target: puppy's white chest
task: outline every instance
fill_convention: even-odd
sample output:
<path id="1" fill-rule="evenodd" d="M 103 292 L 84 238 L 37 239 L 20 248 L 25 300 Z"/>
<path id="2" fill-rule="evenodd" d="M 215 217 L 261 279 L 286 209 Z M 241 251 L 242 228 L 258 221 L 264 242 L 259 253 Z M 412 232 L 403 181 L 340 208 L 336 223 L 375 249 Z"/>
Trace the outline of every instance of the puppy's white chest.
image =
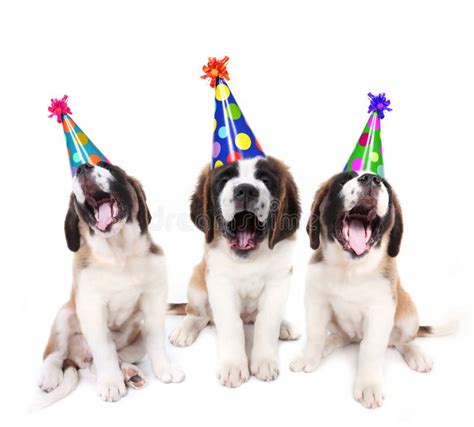
<path id="1" fill-rule="evenodd" d="M 81 271 L 78 279 L 77 286 L 78 296 L 83 305 L 86 305 L 88 300 L 101 303 L 107 308 L 108 316 L 108 324 L 111 328 L 122 325 L 131 315 L 135 311 L 141 295 L 147 287 L 160 284 L 160 280 L 164 282 L 164 271 L 161 279 L 158 269 L 153 265 L 148 262 L 132 262 L 119 268 L 113 265 L 107 265 L 91 266 Z"/>
<path id="2" fill-rule="evenodd" d="M 320 268 L 315 271 L 309 278 L 311 285 L 316 287 L 318 298 L 322 298 L 326 299 L 332 310 L 336 321 L 339 326 L 347 335 L 356 340 L 361 340 L 364 335 L 364 320 L 369 312 L 380 310 L 386 312 L 395 308 L 392 291 L 389 281 L 379 274 L 371 274 L 351 276 L 344 274 L 334 274 L 330 269 Z"/>
<path id="3" fill-rule="evenodd" d="M 376 310 L 381 310 L 385 311 L 394 309 L 394 304 L 390 284 L 388 280 L 381 277 L 362 276 L 333 283 L 332 288 L 328 290 L 329 302 L 333 310 L 336 319 L 339 325 L 349 337 L 360 341 L 364 336 L 364 320 L 368 312 Z"/>

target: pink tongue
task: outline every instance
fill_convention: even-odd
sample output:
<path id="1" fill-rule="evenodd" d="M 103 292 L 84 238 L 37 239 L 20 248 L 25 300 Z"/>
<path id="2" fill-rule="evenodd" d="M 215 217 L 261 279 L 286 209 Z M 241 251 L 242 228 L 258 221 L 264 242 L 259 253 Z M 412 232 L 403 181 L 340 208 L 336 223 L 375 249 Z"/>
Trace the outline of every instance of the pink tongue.
<path id="1" fill-rule="evenodd" d="M 247 249 L 252 248 L 255 246 L 253 242 L 251 242 L 251 238 L 253 237 L 253 233 L 246 231 L 242 231 L 244 232 L 239 232 L 237 233 L 238 245 L 239 249 Z"/>
<path id="2" fill-rule="evenodd" d="M 351 247 L 357 255 L 361 255 L 366 249 L 366 232 L 365 228 L 363 224 L 360 220 L 354 219 L 350 221 L 348 235 L 349 239 L 349 243 Z"/>
<path id="3" fill-rule="evenodd" d="M 112 206 L 110 205 L 112 204 L 107 202 L 100 205 L 98 209 L 96 210 L 95 215 L 97 222 L 96 226 L 102 231 L 104 231 L 113 221 Z"/>

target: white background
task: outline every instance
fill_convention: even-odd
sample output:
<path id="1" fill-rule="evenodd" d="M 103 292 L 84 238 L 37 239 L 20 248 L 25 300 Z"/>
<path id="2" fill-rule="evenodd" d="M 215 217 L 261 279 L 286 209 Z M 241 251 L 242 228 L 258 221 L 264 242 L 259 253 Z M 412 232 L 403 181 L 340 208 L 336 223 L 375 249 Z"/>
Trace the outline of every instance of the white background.
<path id="1" fill-rule="evenodd" d="M 424 425 L 437 422 L 460 426 L 472 424 L 472 323 L 468 315 L 457 337 L 419 340 L 436 362 L 432 374 L 412 373 L 398 354 L 388 349 L 386 360 L 386 402 L 383 408 L 369 412 L 353 400 L 351 391 L 357 360 L 357 347 L 349 347 L 330 356 L 313 375 L 289 373 L 288 364 L 302 342 L 281 344 L 281 378 L 270 384 L 253 379 L 235 391 L 222 388 L 215 379 L 216 341 L 214 328 L 207 328 L 192 348 L 168 350 L 188 375 L 181 385 L 163 385 L 153 378 L 147 362 L 148 386 L 142 391 L 132 391 L 118 403 L 102 403 L 97 396 L 93 377 L 85 372 L 77 391 L 60 403 L 39 413 L 20 415 L 39 394 L 36 388 L 42 353 L 55 312 L 69 295 L 72 257 L 65 244 L 63 225 L 70 189 L 70 176 L 62 127 L 46 116 L 50 98 L 68 94 L 75 121 L 112 161 L 143 181 L 153 216 L 152 235 L 168 255 L 171 301 L 183 301 L 191 269 L 201 256 L 203 236 L 188 221 L 188 203 L 198 174 L 210 157 L 213 116 L 213 92 L 199 76 L 208 56 L 230 56 L 230 86 L 266 153 L 284 159 L 291 167 L 300 190 L 306 220 L 314 191 L 323 180 L 342 169 L 367 119 L 367 92 L 386 91 L 394 109 L 382 123 L 386 175 L 399 194 L 405 217 L 405 233 L 399 263 L 403 283 L 417 304 L 423 325 L 444 321 L 453 313 L 464 313 L 472 310 L 472 204 L 473 27 L 469 1 L 334 1 L 330 2 L 182 1 L 166 2 L 136 1 L 14 1 L 0 5 L 1 246 L 2 386 L 2 407 L 15 410 L 14 425 L 21 421 L 37 425 L 125 424 L 238 426 L 280 423 L 284 425 Z M 308 239 L 302 227 L 295 259 L 295 276 L 287 316 L 303 329 L 303 275 L 310 252 Z M 168 332 L 181 320 L 170 316 L 167 323 Z"/>

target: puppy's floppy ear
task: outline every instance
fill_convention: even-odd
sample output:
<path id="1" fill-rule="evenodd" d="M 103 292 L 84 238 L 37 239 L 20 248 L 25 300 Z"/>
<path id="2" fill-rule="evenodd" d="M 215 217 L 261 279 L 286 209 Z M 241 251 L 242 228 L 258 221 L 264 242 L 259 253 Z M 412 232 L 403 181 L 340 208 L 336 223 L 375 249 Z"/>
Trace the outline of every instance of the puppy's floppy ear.
<path id="1" fill-rule="evenodd" d="M 140 228 L 142 234 L 148 231 L 148 226 L 150 223 L 152 218 L 146 202 L 146 197 L 142 186 L 138 180 L 132 177 L 127 177 L 127 180 L 134 190 L 137 196 L 138 204 L 138 210 L 137 217 Z"/>
<path id="2" fill-rule="evenodd" d="M 299 199 L 298 190 L 293 178 L 288 169 L 285 165 L 279 163 L 280 175 L 279 194 L 276 207 L 272 209 L 271 218 L 271 225 L 268 243 L 269 248 L 273 249 L 276 244 L 294 234 L 297 230 L 299 226 L 301 214 L 301 209 Z"/>
<path id="3" fill-rule="evenodd" d="M 64 228 L 65 232 L 65 235 L 68 247 L 71 251 L 76 252 L 79 250 L 80 246 L 79 218 L 77 213 L 75 207 L 74 195 L 71 194 L 70 199 L 69 208 L 65 218 Z"/>
<path id="4" fill-rule="evenodd" d="M 319 248 L 320 242 L 321 220 L 321 213 L 320 209 L 322 203 L 326 197 L 329 191 L 330 185 L 330 180 L 323 183 L 316 193 L 312 204 L 311 213 L 307 225 L 306 229 L 310 239 L 310 244 L 311 248 L 315 250 Z"/>
<path id="5" fill-rule="evenodd" d="M 392 192 L 392 204 L 394 212 L 394 220 L 392 228 L 390 234 L 388 246 L 387 250 L 389 257 L 396 257 L 400 250 L 401 243 L 403 232 L 403 220 L 402 213 L 400 205 L 398 198 L 394 192 Z"/>
<path id="6" fill-rule="evenodd" d="M 212 170 L 208 165 L 202 172 L 198 180 L 198 183 L 195 191 L 191 198 L 190 214 L 191 219 L 198 229 L 200 229 L 205 235 L 207 244 L 213 241 L 214 235 L 214 221 L 215 215 L 214 208 L 211 197 L 211 186 Z"/>

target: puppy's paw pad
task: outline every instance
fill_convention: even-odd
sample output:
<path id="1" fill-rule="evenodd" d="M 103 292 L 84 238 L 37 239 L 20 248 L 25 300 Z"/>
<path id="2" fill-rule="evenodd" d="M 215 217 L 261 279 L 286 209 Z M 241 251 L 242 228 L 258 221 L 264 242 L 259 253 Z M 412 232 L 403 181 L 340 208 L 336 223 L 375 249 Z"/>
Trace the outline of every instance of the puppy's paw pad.
<path id="1" fill-rule="evenodd" d="M 279 369 L 277 360 L 266 358 L 264 359 L 257 360 L 251 364 L 251 373 L 257 378 L 263 381 L 273 381 L 278 377 L 279 373 Z"/>
<path id="2" fill-rule="evenodd" d="M 185 347 L 189 346 L 194 343 L 196 339 L 198 334 L 198 330 L 196 328 L 178 327 L 172 333 L 169 338 L 172 344 L 178 347 Z"/>
<path id="3" fill-rule="evenodd" d="M 185 376 L 184 372 L 180 369 L 171 365 L 166 365 L 168 366 L 161 367 L 155 370 L 155 374 L 158 379 L 159 380 L 164 383 L 179 383 L 185 380 Z"/>
<path id="4" fill-rule="evenodd" d="M 379 407 L 383 405 L 384 396 L 381 384 L 356 384 L 354 388 L 354 398 L 364 406 L 367 408 L 372 409 Z"/>
<path id="5" fill-rule="evenodd" d="M 44 391 L 49 393 L 59 386 L 63 379 L 63 370 L 59 367 L 55 365 L 51 364 L 43 364 L 42 370 L 38 384 L 40 388 Z"/>
<path id="6" fill-rule="evenodd" d="M 98 380 L 98 393 L 102 400 L 109 402 L 115 402 L 119 400 L 126 395 L 126 386 L 122 375 L 104 378 Z"/>
<path id="7" fill-rule="evenodd" d="M 144 387 L 146 383 L 145 377 L 142 371 L 136 366 L 132 364 L 128 363 L 121 363 L 121 369 L 123 374 L 124 380 L 126 385 L 134 389 L 140 389 Z"/>
<path id="8" fill-rule="evenodd" d="M 313 357 L 309 357 L 302 355 L 298 355 L 300 356 L 295 357 L 290 364 L 290 370 L 294 372 L 301 372 L 310 373 L 316 370 L 320 362 L 318 358 Z"/>
<path id="9" fill-rule="evenodd" d="M 238 387 L 248 380 L 250 375 L 248 367 L 247 360 L 240 361 L 221 362 L 217 372 L 217 377 L 221 385 L 232 388 Z"/>
<path id="10" fill-rule="evenodd" d="M 287 322 L 283 322 L 280 328 L 279 339 L 285 341 L 290 341 L 297 340 L 299 339 L 301 335 L 298 329 L 291 324 Z"/>

